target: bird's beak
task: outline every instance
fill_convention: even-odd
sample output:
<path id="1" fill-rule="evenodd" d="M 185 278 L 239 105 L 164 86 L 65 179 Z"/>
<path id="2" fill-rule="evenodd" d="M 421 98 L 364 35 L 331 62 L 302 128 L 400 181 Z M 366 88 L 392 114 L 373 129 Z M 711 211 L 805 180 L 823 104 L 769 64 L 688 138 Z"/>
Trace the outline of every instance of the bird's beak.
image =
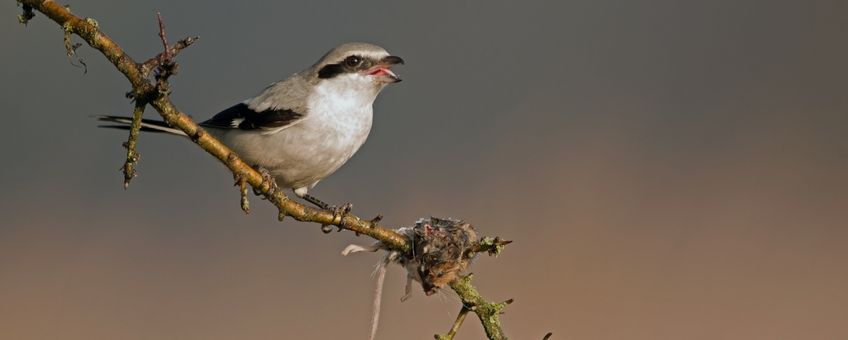
<path id="1" fill-rule="evenodd" d="M 395 56 L 387 56 L 382 59 L 374 66 L 364 71 L 368 75 L 376 76 L 378 81 L 386 83 L 396 83 L 401 81 L 400 77 L 390 69 L 393 65 L 404 64 L 404 60 L 402 58 Z"/>

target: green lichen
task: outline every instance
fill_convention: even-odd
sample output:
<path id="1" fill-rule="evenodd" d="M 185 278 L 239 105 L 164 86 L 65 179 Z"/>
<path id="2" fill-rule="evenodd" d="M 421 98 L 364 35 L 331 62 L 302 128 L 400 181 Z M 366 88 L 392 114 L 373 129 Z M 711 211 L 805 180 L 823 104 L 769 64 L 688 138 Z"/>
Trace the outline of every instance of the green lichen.
<path id="1" fill-rule="evenodd" d="M 93 26 L 94 28 L 99 29 L 99 24 L 95 19 L 91 18 L 85 18 L 85 21 L 89 24 Z"/>
<path id="2" fill-rule="evenodd" d="M 505 245 L 499 242 L 499 239 L 486 236 L 480 241 L 480 245 L 489 247 L 488 254 L 494 256 L 498 256 L 503 249 Z"/>
<path id="3" fill-rule="evenodd" d="M 509 300 L 498 303 L 492 303 L 485 300 L 471 283 L 473 276 L 472 274 L 460 277 L 450 283 L 451 288 L 455 291 L 462 301 L 464 308 L 474 312 L 478 317 L 482 324 L 488 338 L 494 340 L 503 340 L 507 339 L 503 332 L 500 321 L 499 316 L 505 308 L 513 300 Z M 452 339 L 452 333 L 443 336 L 437 335 L 436 339 Z"/>

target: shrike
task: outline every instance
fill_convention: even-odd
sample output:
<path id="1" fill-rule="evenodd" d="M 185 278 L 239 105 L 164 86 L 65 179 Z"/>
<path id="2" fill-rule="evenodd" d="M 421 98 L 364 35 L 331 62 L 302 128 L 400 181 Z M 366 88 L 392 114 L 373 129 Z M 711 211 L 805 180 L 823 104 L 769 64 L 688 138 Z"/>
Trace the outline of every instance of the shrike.
<path id="1" fill-rule="evenodd" d="M 373 103 L 379 93 L 389 84 L 399 82 L 400 78 L 391 70 L 392 66 L 405 63 L 401 57 L 391 55 L 381 47 L 365 43 L 345 43 L 331 50 L 312 66 L 285 79 L 270 85 L 257 95 L 218 113 L 200 124 L 211 134 L 235 151 L 248 163 L 261 168 L 273 177 L 279 187 L 292 189 L 296 195 L 324 209 L 330 206 L 307 194 L 309 189 L 334 172 L 347 162 L 366 140 L 372 125 Z M 169 126 L 165 122 L 144 119 L 142 125 L 143 131 L 162 132 L 185 136 L 183 132 Z M 127 129 L 131 121 L 131 117 L 101 116 L 99 120 L 118 124 L 103 126 Z"/>

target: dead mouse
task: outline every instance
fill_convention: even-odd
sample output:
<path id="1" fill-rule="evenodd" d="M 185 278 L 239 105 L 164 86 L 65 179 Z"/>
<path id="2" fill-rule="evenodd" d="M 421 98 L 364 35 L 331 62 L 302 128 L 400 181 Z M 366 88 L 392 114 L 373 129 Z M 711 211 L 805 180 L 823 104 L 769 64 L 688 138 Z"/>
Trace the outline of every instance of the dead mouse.
<path id="1" fill-rule="evenodd" d="M 403 227 L 396 230 L 412 242 L 411 252 L 405 254 L 389 249 L 378 242 L 369 246 L 349 245 L 341 253 L 345 256 L 356 252 L 386 250 L 387 254 L 379 262 L 375 271 L 376 283 L 371 326 L 371 339 L 375 339 L 381 301 L 382 289 L 385 277 L 386 267 L 391 263 L 398 263 L 407 270 L 407 278 L 405 294 L 400 301 L 404 301 L 411 297 L 412 280 L 419 282 L 427 296 L 432 295 L 456 278 L 468 266 L 475 255 L 468 250 L 477 242 L 477 236 L 473 226 L 460 220 L 431 217 L 419 219 L 413 227 Z"/>

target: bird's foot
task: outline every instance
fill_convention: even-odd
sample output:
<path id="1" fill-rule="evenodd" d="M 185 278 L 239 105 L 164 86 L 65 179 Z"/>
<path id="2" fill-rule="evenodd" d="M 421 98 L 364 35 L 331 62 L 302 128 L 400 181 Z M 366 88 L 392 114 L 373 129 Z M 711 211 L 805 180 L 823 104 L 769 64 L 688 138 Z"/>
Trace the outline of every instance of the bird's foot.
<path id="1" fill-rule="evenodd" d="M 332 230 L 332 224 L 338 227 L 338 231 L 344 230 L 344 218 L 351 212 L 353 204 L 349 203 L 343 204 L 339 206 L 330 205 L 313 196 L 304 193 L 301 197 L 305 200 L 320 208 L 320 209 L 329 211 L 333 213 L 333 221 L 331 226 L 330 224 L 322 225 L 322 231 L 329 234 Z"/>
<path id="2" fill-rule="evenodd" d="M 268 183 L 268 196 L 274 195 L 279 189 L 274 178 L 268 170 L 260 166 L 256 166 L 257 170 L 261 175 L 264 183 Z M 253 190 L 255 195 L 259 196 L 263 196 L 262 191 L 255 188 Z"/>
<path id="3" fill-rule="evenodd" d="M 338 219 L 340 224 L 342 224 L 343 219 L 351 212 L 353 205 L 350 203 L 346 203 L 342 205 L 337 207 L 333 207 L 334 220 Z"/>
<path id="4" fill-rule="evenodd" d="M 339 206 L 328 206 L 328 210 L 332 211 L 333 215 L 333 224 L 337 226 L 337 231 L 341 231 L 345 228 L 344 223 L 344 218 L 350 214 L 353 205 L 350 203 L 346 203 Z M 322 225 L 322 232 L 328 233 L 332 231 L 332 225 Z"/>

